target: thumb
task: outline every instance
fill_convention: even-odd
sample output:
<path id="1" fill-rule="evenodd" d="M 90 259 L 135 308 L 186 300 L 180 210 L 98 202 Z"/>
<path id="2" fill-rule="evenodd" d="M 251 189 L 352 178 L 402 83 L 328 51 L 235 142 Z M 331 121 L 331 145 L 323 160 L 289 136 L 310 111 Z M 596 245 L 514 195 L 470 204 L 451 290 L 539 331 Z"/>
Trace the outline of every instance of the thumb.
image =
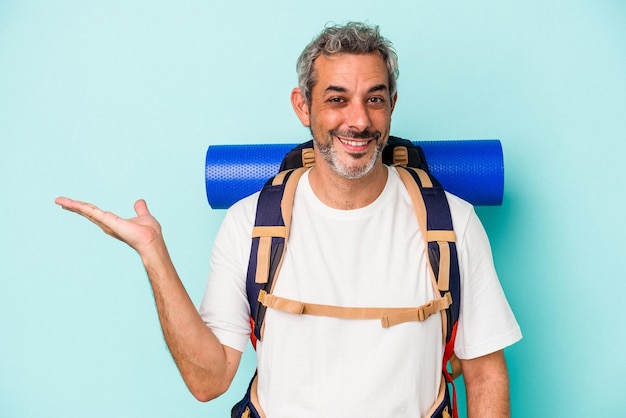
<path id="1" fill-rule="evenodd" d="M 147 207 L 145 200 L 141 199 L 140 199 L 136 201 L 134 205 L 134 209 L 137 215 L 140 216 L 150 215 L 150 213 Z"/>

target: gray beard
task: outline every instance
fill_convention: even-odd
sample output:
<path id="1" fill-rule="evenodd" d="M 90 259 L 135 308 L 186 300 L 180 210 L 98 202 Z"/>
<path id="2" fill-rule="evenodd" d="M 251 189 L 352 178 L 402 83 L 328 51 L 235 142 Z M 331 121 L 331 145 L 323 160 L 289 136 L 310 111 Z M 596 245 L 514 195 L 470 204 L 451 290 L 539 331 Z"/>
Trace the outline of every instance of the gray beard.
<path id="1" fill-rule="evenodd" d="M 369 174 L 375 165 L 382 152 L 384 145 L 380 143 L 377 143 L 375 152 L 365 166 L 353 167 L 349 167 L 342 165 L 337 157 L 335 150 L 333 146 L 334 142 L 331 141 L 329 145 L 320 144 L 314 137 L 314 142 L 322 157 L 329 165 L 335 173 L 347 179 L 359 179 Z M 365 156 L 357 156 L 355 159 L 365 158 Z"/>

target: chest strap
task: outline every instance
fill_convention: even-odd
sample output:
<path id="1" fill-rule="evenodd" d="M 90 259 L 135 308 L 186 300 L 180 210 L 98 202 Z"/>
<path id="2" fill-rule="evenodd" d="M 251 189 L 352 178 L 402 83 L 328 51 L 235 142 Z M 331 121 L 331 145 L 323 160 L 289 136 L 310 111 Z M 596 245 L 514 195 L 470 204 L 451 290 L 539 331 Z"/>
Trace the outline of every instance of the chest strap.
<path id="1" fill-rule="evenodd" d="M 415 308 L 405 307 L 396 307 L 392 308 L 380 307 L 348 307 L 320 304 L 306 303 L 274 295 L 261 290 L 258 297 L 258 301 L 265 307 L 293 314 L 321 316 L 345 319 L 381 319 L 381 327 L 385 328 L 406 322 L 415 321 L 422 322 L 432 315 L 448 308 L 452 304 L 452 299 L 449 292 L 440 298 L 432 300 L 428 303 Z"/>

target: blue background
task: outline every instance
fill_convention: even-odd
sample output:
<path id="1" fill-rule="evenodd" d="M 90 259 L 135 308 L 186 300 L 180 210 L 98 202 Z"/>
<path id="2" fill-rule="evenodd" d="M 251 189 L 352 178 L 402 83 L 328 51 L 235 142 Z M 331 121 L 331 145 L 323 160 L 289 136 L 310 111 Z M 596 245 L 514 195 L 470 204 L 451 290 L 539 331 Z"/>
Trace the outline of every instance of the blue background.
<path id="1" fill-rule="evenodd" d="M 626 145 L 626 4 L 620 0 L 556 1 L 312 1 L 85 1 L 1 0 L 0 5 L 0 179 L 2 202 L 0 225 L 0 417 L 223 417 L 242 393 L 254 368 L 253 353 L 247 352 L 230 392 L 210 404 L 199 403 L 188 393 L 162 340 L 149 285 L 138 257 L 129 247 L 102 234 L 90 223 L 59 209 L 52 201 L 58 194 L 89 201 L 125 216 L 131 216 L 133 200 L 144 197 L 163 226 L 172 256 L 195 303 L 204 291 L 212 240 L 225 212 L 208 209 L 203 176 L 205 150 L 209 144 L 299 142 L 309 138 L 290 108 L 289 92 L 296 83 L 295 58 L 327 21 L 366 20 L 377 24 L 394 43 L 400 56 L 399 101 L 393 119 L 393 134 L 413 139 L 501 138 L 505 155 L 506 186 L 503 206 L 477 209 L 490 237 L 502 284 L 526 337 L 507 351 L 511 377 L 512 408 L 516 417 L 626 416 L 623 383 L 624 265 L 626 224 L 623 210 L 626 199 L 623 162 Z"/>

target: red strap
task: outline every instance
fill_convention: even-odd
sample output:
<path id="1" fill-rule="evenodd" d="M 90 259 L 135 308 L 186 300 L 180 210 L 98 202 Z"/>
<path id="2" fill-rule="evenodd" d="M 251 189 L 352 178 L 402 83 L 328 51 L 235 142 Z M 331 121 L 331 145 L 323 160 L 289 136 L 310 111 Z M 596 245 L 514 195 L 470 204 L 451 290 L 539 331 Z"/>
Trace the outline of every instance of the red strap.
<path id="1" fill-rule="evenodd" d="M 454 344 L 456 336 L 457 328 L 457 322 L 453 326 L 451 335 L 450 340 L 446 343 L 444 351 L 442 368 L 446 381 L 451 384 L 452 388 L 452 418 L 458 418 L 457 398 L 456 389 L 453 379 L 448 370 L 447 364 L 451 357 L 454 351 Z"/>
<path id="2" fill-rule="evenodd" d="M 257 339 L 255 333 L 254 334 L 255 324 L 254 320 L 251 315 L 250 318 L 250 324 L 251 330 L 250 337 L 253 348 L 256 350 Z"/>

